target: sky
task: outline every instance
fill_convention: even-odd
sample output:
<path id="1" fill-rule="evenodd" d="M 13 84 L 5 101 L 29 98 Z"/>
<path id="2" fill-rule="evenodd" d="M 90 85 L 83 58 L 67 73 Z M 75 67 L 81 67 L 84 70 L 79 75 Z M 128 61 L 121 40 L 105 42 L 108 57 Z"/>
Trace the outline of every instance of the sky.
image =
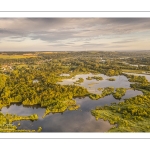
<path id="1" fill-rule="evenodd" d="M 150 50 L 150 18 L 0 18 L 0 51 L 88 51 L 92 50 L 107 51 L 116 51 L 121 50 L 119 51 L 130 50 Z"/>

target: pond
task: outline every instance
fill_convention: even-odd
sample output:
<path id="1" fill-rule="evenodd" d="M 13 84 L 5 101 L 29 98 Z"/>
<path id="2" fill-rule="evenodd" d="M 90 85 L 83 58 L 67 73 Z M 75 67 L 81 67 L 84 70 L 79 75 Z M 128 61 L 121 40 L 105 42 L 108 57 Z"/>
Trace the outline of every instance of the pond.
<path id="1" fill-rule="evenodd" d="M 117 100 L 111 95 L 105 97 L 98 100 L 92 100 L 88 97 L 80 98 L 75 98 L 77 104 L 80 104 L 80 108 L 78 110 L 74 111 L 65 111 L 64 113 L 60 113 L 50 114 L 43 118 L 42 117 L 44 113 L 45 109 L 38 106 L 34 106 L 25 107 L 21 105 L 18 105 L 14 104 L 8 107 L 6 107 L 2 108 L 1 112 L 5 114 L 10 113 L 20 115 L 30 115 L 34 113 L 38 114 L 39 118 L 37 121 L 25 121 L 14 122 L 15 126 L 16 125 L 20 122 L 21 126 L 18 126 L 18 129 L 33 129 L 37 130 L 40 125 L 42 128 L 42 132 L 106 132 L 113 126 L 111 125 L 110 125 L 108 121 L 103 121 L 105 120 L 100 119 L 96 121 L 95 119 L 96 118 L 91 115 L 90 111 L 96 107 L 96 106 L 100 106 L 109 105 L 114 102 L 117 103 L 124 100 L 125 98 L 129 98 L 137 95 L 141 95 L 143 93 L 140 91 L 128 89 L 126 93 L 122 98 L 121 100 Z M 63 80 L 64 81 L 59 84 L 72 84 L 77 80 L 82 77 L 84 80 L 84 82 L 78 85 L 86 87 L 89 91 L 101 92 L 96 89 L 100 87 L 105 87 L 112 86 L 116 88 L 119 87 L 123 87 L 128 88 L 130 87 L 130 83 L 126 77 L 124 76 L 113 76 L 117 80 L 113 81 L 106 80 L 111 77 L 109 77 L 104 75 L 81 74 L 83 75 L 77 75 L 74 77 L 76 78 Z M 103 80 L 98 81 L 94 80 L 87 80 L 85 79 L 89 76 L 102 76 Z M 95 84 L 90 85 L 93 81 Z"/>

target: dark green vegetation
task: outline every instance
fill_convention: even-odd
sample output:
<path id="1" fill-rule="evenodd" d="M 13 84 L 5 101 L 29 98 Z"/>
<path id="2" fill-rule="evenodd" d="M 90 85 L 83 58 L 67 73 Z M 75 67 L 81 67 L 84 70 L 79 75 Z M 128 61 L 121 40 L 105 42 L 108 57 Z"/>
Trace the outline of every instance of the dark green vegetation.
<path id="1" fill-rule="evenodd" d="M 89 96 L 91 99 L 96 100 L 100 98 L 111 94 L 115 97 L 119 99 L 125 94 L 125 89 L 120 88 L 114 92 L 114 87 L 105 87 L 100 95 L 98 94 L 89 93 L 86 89 L 80 86 L 76 85 L 61 85 L 57 83 L 65 79 L 71 78 L 78 74 L 83 74 L 90 73 L 97 74 L 99 73 L 111 76 L 123 75 L 123 71 L 127 70 L 131 71 L 135 71 L 149 73 L 150 71 L 150 52 L 141 53 L 129 52 L 92 52 L 49 52 L 51 53 L 43 52 L 28 52 L 28 54 L 24 52 L 16 52 L 0 53 L 0 109 L 6 106 L 9 106 L 13 103 L 19 103 L 25 106 L 32 105 L 38 105 L 45 108 L 45 114 L 42 115 L 44 116 L 50 113 L 61 113 L 67 110 L 76 110 L 80 107 L 73 98 L 80 97 Z M 135 89 L 141 90 L 148 95 L 150 90 L 150 86 L 148 81 L 142 77 L 130 77 L 126 75 L 130 81 L 135 83 L 131 84 L 131 87 Z M 14 129 L 8 131 L 6 126 L 7 122 L 1 122 L 0 125 L 4 127 L 1 129 L 5 132 L 22 132 L 25 130 L 18 130 L 12 125 L 9 127 Z M 95 79 L 99 81 L 104 79 L 98 76 L 88 77 L 87 80 Z M 23 119 L 33 120 L 31 118 L 36 118 L 35 116 L 33 117 L 23 116 L 25 117 L 19 117 L 21 121 Z M 138 66 L 132 66 L 125 63 L 131 63 L 138 64 Z M 85 80 L 81 78 L 75 83 L 81 83 Z M 109 115 L 113 114 L 114 109 L 109 109 Z M 145 103 L 146 99 L 143 103 L 144 109 L 147 107 L 147 103 Z M 68 74 L 71 76 L 59 76 L 64 73 L 64 74 Z M 1 114 L 3 121 L 6 116 Z M 42 131 L 42 127 L 39 127 L 38 132 Z M 11 119 L 10 124 L 16 120 Z M 123 117 L 120 113 L 119 117 L 123 119 Z M 135 120 L 135 124 L 138 125 L 138 121 Z M 119 114 L 119 111 L 118 114 L 114 114 L 112 118 Z M 142 66 L 139 64 L 144 64 L 148 66 Z M 125 101 L 122 106 L 124 106 Z M 105 108 L 112 107 L 109 106 Z M 108 120 L 110 118 L 105 118 Z M 141 106 L 139 103 L 139 107 Z M 13 116 L 13 114 L 9 114 Z"/>
<path id="2" fill-rule="evenodd" d="M 138 76 L 130 75 L 126 75 L 127 77 L 128 79 L 129 77 L 129 81 L 132 82 L 138 82 L 143 84 L 147 84 L 148 82 L 148 81 L 145 76 Z"/>
<path id="3" fill-rule="evenodd" d="M 108 78 L 109 81 L 115 81 L 115 78 Z"/>
<path id="4" fill-rule="evenodd" d="M 126 89 L 124 88 L 116 88 L 115 92 L 113 93 L 112 93 L 114 98 L 118 99 L 122 99 L 120 98 L 125 95 L 126 91 Z"/>
<path id="5" fill-rule="evenodd" d="M 149 132 L 150 130 L 150 95 L 142 95 L 144 96 L 139 96 L 131 98 L 128 99 L 123 102 L 121 102 L 118 104 L 113 104 L 110 106 L 98 107 L 94 110 L 91 111 L 92 115 L 96 118 L 97 121 L 100 118 L 106 120 L 108 120 L 110 123 L 116 125 L 108 131 L 113 132 Z"/>
<path id="6" fill-rule="evenodd" d="M 104 97 L 113 93 L 114 91 L 114 87 L 105 87 L 107 88 L 103 88 L 105 89 L 103 90 L 101 95 L 103 96 L 101 97 Z"/>
<path id="7" fill-rule="evenodd" d="M 98 94 L 90 94 L 90 96 L 89 97 L 93 100 L 97 100 L 101 98 L 102 98 L 102 96 Z"/>
<path id="8" fill-rule="evenodd" d="M 150 82 L 148 82 L 148 80 L 144 77 L 146 76 L 136 76 L 132 75 L 124 74 L 129 80 L 130 81 L 135 83 L 130 84 L 131 88 L 133 88 L 135 90 L 139 90 L 143 92 L 145 94 L 150 94 Z"/>
<path id="9" fill-rule="evenodd" d="M 132 89 L 133 88 L 135 90 L 137 90 L 142 91 L 145 95 L 149 95 L 150 93 L 150 82 L 148 82 L 148 80 L 144 77 L 146 76 L 138 76 L 130 75 L 124 74 L 128 77 L 126 78 L 129 78 L 129 81 L 133 81 L 136 82 L 130 85 Z"/>
<path id="10" fill-rule="evenodd" d="M 97 81 L 102 80 L 103 80 L 103 78 L 99 76 L 95 76 L 93 77 L 92 78 L 92 79 L 96 79 Z"/>
<path id="11" fill-rule="evenodd" d="M 109 69 L 106 73 L 107 76 L 117 76 L 121 74 L 123 72 L 121 70 L 113 69 Z"/>
<path id="12" fill-rule="evenodd" d="M 106 87 L 106 89 L 105 87 L 100 95 L 98 94 L 90 94 L 89 97 L 93 100 L 97 100 L 111 94 L 114 92 L 114 88 L 112 87 Z"/>
<path id="13" fill-rule="evenodd" d="M 97 81 L 102 80 L 103 80 L 103 78 L 99 76 L 96 76 L 90 77 L 89 76 L 85 79 L 89 80 L 96 79 Z"/>
<path id="14" fill-rule="evenodd" d="M 73 83 L 78 84 L 79 84 L 85 81 L 84 80 L 83 78 L 79 78 L 76 82 Z"/>

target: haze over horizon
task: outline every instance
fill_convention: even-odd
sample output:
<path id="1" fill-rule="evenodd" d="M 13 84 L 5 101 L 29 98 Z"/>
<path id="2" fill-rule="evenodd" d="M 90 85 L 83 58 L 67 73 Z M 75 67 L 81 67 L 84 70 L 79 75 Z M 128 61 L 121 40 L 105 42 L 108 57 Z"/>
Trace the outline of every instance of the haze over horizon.
<path id="1" fill-rule="evenodd" d="M 121 51 L 130 50 L 150 50 L 150 18 L 12 18 L 8 19 L 4 18 L 0 18 L 0 51 L 80 51 L 91 50 L 110 51 L 114 51 L 123 50 Z"/>

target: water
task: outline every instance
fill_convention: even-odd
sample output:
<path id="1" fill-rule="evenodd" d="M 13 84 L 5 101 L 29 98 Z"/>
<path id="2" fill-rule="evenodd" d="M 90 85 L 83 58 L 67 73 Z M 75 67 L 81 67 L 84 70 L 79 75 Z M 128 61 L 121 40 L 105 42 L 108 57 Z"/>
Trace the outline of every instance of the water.
<path id="1" fill-rule="evenodd" d="M 10 106 L 2 108 L 2 113 L 10 113 L 20 115 L 30 115 L 34 113 L 38 114 L 39 118 L 37 121 L 18 121 L 14 122 L 15 126 L 16 125 L 20 122 L 22 124 L 17 128 L 20 129 L 33 129 L 37 130 L 40 125 L 42 128 L 42 132 L 106 132 L 113 126 L 111 125 L 110 125 L 108 121 L 104 121 L 100 118 L 97 122 L 95 119 L 96 118 L 91 115 L 90 111 L 96 107 L 96 106 L 100 106 L 109 105 L 114 102 L 117 103 L 124 100 L 125 98 L 129 98 L 137 95 L 141 95 L 142 93 L 141 91 L 133 90 L 129 89 L 120 101 L 115 99 L 112 95 L 107 96 L 98 100 L 92 100 L 88 97 L 81 98 L 77 98 L 75 99 L 77 104 L 80 104 L 81 107 L 78 110 L 74 111 L 67 111 L 63 113 L 50 114 L 48 115 L 44 118 L 42 118 L 43 114 L 44 114 L 45 108 L 41 108 L 38 106 L 32 107 L 34 106 L 26 107 L 19 105 L 14 104 Z M 94 90 L 100 87 L 114 86 L 115 88 L 120 87 L 124 87 L 128 88 L 130 87 L 130 83 L 126 77 L 124 76 L 113 76 L 117 80 L 113 81 L 110 81 L 106 80 L 110 77 L 103 75 L 99 75 L 102 76 L 104 80 L 100 81 L 92 80 L 87 80 L 85 79 L 89 76 L 94 76 L 96 75 L 89 74 L 85 74 L 83 75 L 79 75 L 75 76 L 75 79 L 69 79 L 65 80 L 60 84 L 73 84 L 73 82 L 77 80 L 81 77 L 84 78 L 84 82 L 79 85 L 88 88 L 88 90 Z M 88 85 L 92 82 L 97 83 L 90 86 Z M 94 92 L 100 92 L 98 90 Z"/>
<path id="2" fill-rule="evenodd" d="M 137 67 L 139 66 L 143 67 L 141 66 L 146 66 L 148 65 L 143 65 L 141 64 L 137 65 L 124 62 L 123 63 L 128 65 Z"/>
<path id="3" fill-rule="evenodd" d="M 109 79 L 110 77 L 103 74 L 94 75 L 90 73 L 91 74 L 83 74 L 77 75 L 74 77 L 70 79 L 66 79 L 62 81 L 64 82 L 57 82 L 60 84 L 65 85 L 70 84 L 68 85 L 73 84 L 75 83 L 73 82 L 76 82 L 79 78 L 83 78 L 84 80 L 84 82 L 77 85 L 87 88 L 88 91 L 92 93 L 100 94 L 102 92 L 97 89 L 100 88 L 109 87 L 120 88 L 118 87 L 130 88 L 130 83 L 126 77 L 122 75 L 118 76 L 114 76 L 111 78 L 115 78 L 115 81 L 110 81 L 106 79 Z M 103 77 L 103 80 L 98 81 L 95 79 L 91 80 L 87 80 L 85 79 L 89 76 L 90 77 L 95 76 L 99 76 Z"/>
<path id="4" fill-rule="evenodd" d="M 60 76 L 70 76 L 70 74 L 68 74 L 62 73 L 64 74 L 60 74 Z"/>
<path id="5" fill-rule="evenodd" d="M 109 123 L 108 121 L 98 120 L 97 122 L 95 119 L 90 113 L 89 105 L 88 108 L 84 107 L 86 101 L 86 99 L 83 99 L 83 101 L 81 105 L 81 109 L 80 109 L 76 111 L 67 111 L 63 113 L 50 114 L 43 119 L 42 117 L 44 113 L 44 109 L 39 108 L 37 109 L 32 108 L 34 107 L 29 108 L 21 106 L 13 105 L 10 106 L 8 110 L 8 108 L 3 108 L 2 111 L 5 115 L 6 112 L 13 113 L 20 115 L 29 115 L 33 113 L 37 113 L 39 117 L 39 120 L 32 122 L 33 121 L 18 121 L 14 122 L 14 125 L 18 125 L 19 122 L 22 125 L 18 126 L 18 129 L 33 129 L 37 130 L 39 126 L 41 126 L 43 132 L 99 132 L 97 131 L 102 132 L 109 130 L 108 129 L 112 127 Z M 88 100 L 87 98 L 88 102 L 92 100 Z M 78 103 L 81 103 L 81 100 L 79 100 L 80 102 Z"/>

